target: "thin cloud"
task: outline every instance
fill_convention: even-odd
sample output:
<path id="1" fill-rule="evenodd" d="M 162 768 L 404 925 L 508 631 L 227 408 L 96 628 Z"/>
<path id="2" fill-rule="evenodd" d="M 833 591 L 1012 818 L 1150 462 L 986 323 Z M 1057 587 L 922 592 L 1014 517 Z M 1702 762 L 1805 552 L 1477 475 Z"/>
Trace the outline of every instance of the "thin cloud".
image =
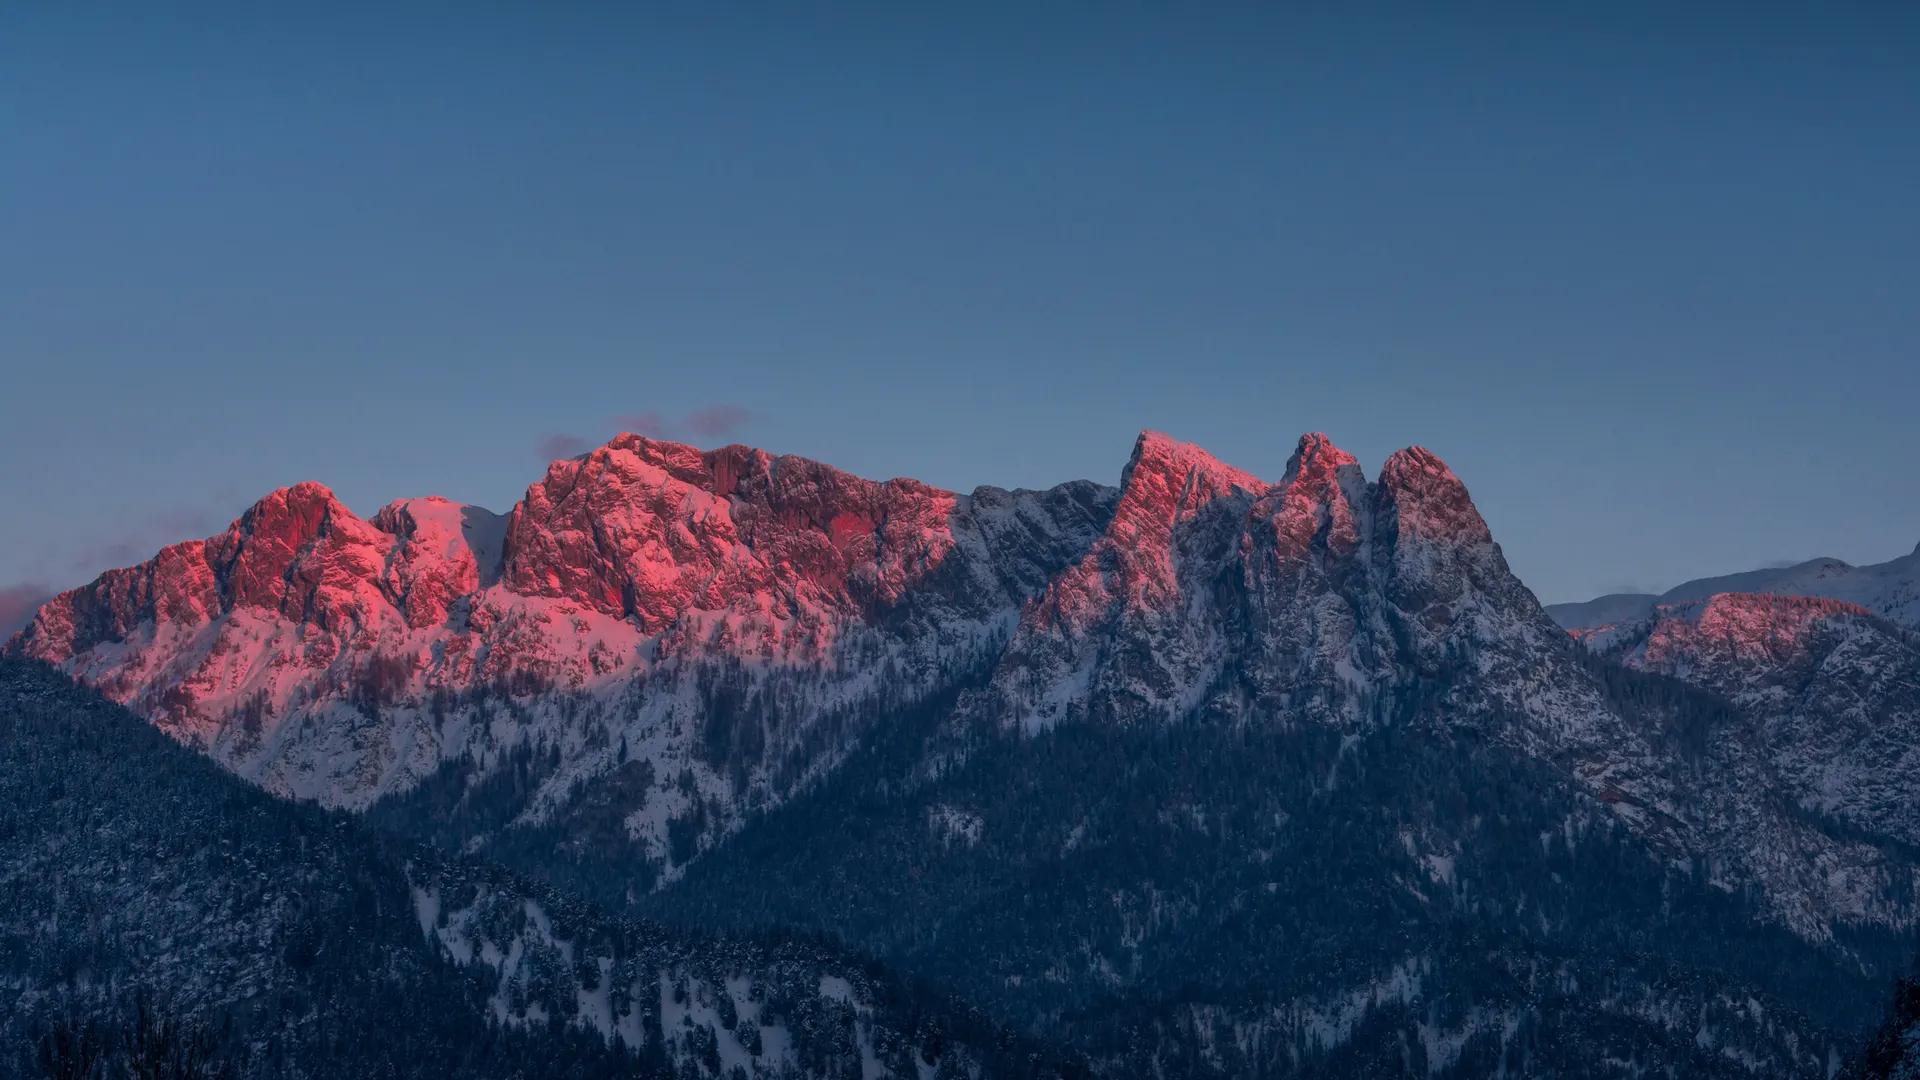
<path id="1" fill-rule="evenodd" d="M 753 419 L 750 411 L 738 405 L 721 404 L 694 411 L 687 416 L 685 426 L 696 436 L 708 439 L 728 438 Z"/>
<path id="2" fill-rule="evenodd" d="M 39 583 L 19 583 L 0 587 L 0 640 L 8 637 L 28 623 L 40 606 L 53 597 L 54 593 L 50 587 Z"/>
<path id="3" fill-rule="evenodd" d="M 590 449 L 592 444 L 586 439 L 580 436 L 568 433 L 555 433 L 543 437 L 536 445 L 536 452 L 542 460 L 553 460 L 578 456 Z"/>
<path id="4" fill-rule="evenodd" d="M 610 418 L 609 423 L 616 431 L 629 432 L 653 436 L 670 437 L 675 425 L 660 413 L 652 411 L 623 414 Z"/>
<path id="5" fill-rule="evenodd" d="M 72 551 L 66 558 L 65 569 L 76 573 L 95 574 L 109 568 L 133 565 L 150 558 L 166 546 L 184 541 L 197 540 L 220 533 L 231 519 L 205 507 L 185 507 L 160 510 L 138 517 L 121 536 L 99 538 Z"/>
<path id="6" fill-rule="evenodd" d="M 669 415 L 654 411 L 619 414 L 608 418 L 607 426 L 615 432 L 630 432 L 661 439 L 691 441 L 708 445 L 730 439 L 756 417 L 752 411 L 735 404 L 722 403 L 708 406 L 678 415 Z M 547 461 L 577 456 L 599 445 L 599 441 L 569 431 L 545 436 L 536 443 L 535 449 L 540 458 Z"/>

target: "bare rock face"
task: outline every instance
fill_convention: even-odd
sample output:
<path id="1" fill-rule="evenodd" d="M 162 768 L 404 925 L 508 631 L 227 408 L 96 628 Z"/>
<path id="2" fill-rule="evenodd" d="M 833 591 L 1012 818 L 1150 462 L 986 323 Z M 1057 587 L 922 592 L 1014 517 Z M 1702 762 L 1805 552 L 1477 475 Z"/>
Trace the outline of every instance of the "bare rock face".
<path id="1" fill-rule="evenodd" d="M 555 462 L 509 518 L 506 583 L 518 593 L 575 600 L 607 615 L 632 619 L 643 632 L 659 632 L 689 609 L 757 611 L 776 619 L 859 615 L 892 604 L 951 553 L 957 496 L 911 480 L 871 482 L 812 461 L 733 446 L 710 452 L 635 436 L 623 436 L 579 459 Z"/>

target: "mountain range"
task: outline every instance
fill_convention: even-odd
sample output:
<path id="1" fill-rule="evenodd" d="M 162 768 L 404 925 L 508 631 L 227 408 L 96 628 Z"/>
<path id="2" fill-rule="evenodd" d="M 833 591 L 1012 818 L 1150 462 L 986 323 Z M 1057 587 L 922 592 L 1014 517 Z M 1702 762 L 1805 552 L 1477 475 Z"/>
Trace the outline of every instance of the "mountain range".
<path id="1" fill-rule="evenodd" d="M 643 919 L 654 935 L 818 942 L 782 1002 L 845 956 L 867 957 L 956 1016 L 980 1009 L 963 1069 L 1023 1040 L 1106 1075 L 1829 1075 L 1863 1045 L 1920 938 L 1920 822 L 1913 799 L 1920 674 L 1912 556 L 1880 567 L 1774 571 L 1546 610 L 1512 573 L 1461 480 L 1429 450 L 1400 450 L 1372 478 L 1322 434 L 1302 436 L 1281 478 L 1266 481 L 1151 431 L 1138 438 L 1117 489 L 1082 481 L 1040 491 L 947 492 L 912 480 L 867 481 L 820 463 L 736 446 L 708 451 L 628 434 L 551 467 L 506 516 L 433 498 L 399 501 L 362 520 L 316 483 L 273 492 L 218 536 L 181 543 L 47 602 L 7 651 L 57 667 L 248 782 L 391 844 L 499 877 L 521 941 L 562 941 L 530 913 L 579 904 L 576 927 Z M 441 888 L 408 883 L 417 930 L 493 961 Z M 542 1009 L 549 1026 L 627 1044 L 585 1004 Z M 900 1074 L 919 1051 L 907 1018 L 873 1069 Z M 672 1067 L 764 1062 L 680 1053 Z M 606 984 L 578 963 L 577 1002 Z M 709 964 L 701 1002 L 728 982 Z"/>

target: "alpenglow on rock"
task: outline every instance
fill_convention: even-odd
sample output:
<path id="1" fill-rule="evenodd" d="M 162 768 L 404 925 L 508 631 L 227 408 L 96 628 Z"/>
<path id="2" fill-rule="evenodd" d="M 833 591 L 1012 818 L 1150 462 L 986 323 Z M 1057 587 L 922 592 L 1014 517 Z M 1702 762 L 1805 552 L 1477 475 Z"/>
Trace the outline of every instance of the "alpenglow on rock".
<path id="1" fill-rule="evenodd" d="M 712 452 L 626 434 L 583 456 L 556 462 L 508 516 L 434 498 L 399 501 L 363 521 L 317 483 L 272 492 L 217 537 L 172 545 L 143 565 L 113 571 L 46 604 L 9 648 L 59 665 L 270 791 L 355 810 L 414 787 L 452 762 L 488 772 L 514 747 L 555 747 L 565 762 L 516 814 L 543 821 L 592 780 L 643 761 L 654 781 L 638 791 L 625 828 L 654 857 L 667 855 L 667 824 L 709 805 L 720 807 L 709 828 L 722 831 L 745 802 L 778 798 L 844 752 L 843 732 L 816 732 L 816 725 L 866 701 L 908 699 L 935 691 L 952 671 L 991 655 L 1026 601 L 1089 546 L 1112 512 L 1111 489 L 1075 482 L 1042 492 L 982 488 L 963 496 L 909 480 L 869 481 L 816 462 L 734 446 Z M 778 698 L 779 726 L 744 735 L 726 762 L 708 750 L 710 699 L 725 688 Z"/>
<path id="2" fill-rule="evenodd" d="M 1581 642 L 1558 627 L 1511 571 L 1461 479 L 1427 449 L 1395 452 L 1373 479 L 1323 435 L 1305 435 L 1276 481 L 1151 431 L 1139 437 L 1117 489 L 1080 481 L 1041 491 L 948 492 L 735 446 L 710 451 L 628 435 L 552 467 L 508 516 L 423 498 L 359 519 L 317 484 L 274 492 L 214 539 L 184 543 L 51 601 L 9 648 L 55 663 L 267 790 L 347 808 L 442 846 L 497 859 L 603 902 L 746 930 L 810 926 L 974 999 L 1001 1020 L 1075 1042 L 1120 1075 L 1495 1071 L 1637 1075 L 1634 1061 L 1601 1066 L 1621 1029 L 1704 1075 L 1822 1075 L 1894 955 L 1909 952 L 1920 907 L 1906 723 L 1911 647 L 1896 629 L 1849 608 L 1765 611 L 1734 601 Z"/>

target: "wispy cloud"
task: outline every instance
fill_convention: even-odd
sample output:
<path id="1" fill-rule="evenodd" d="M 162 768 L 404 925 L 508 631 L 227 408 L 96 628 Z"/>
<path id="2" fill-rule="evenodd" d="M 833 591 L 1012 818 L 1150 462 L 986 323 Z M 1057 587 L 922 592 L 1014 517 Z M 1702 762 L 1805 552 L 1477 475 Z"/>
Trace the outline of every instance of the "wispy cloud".
<path id="1" fill-rule="evenodd" d="M 685 418 L 684 427 L 694 435 L 706 439 L 728 438 L 751 421 L 752 415 L 750 411 L 738 405 L 721 404 L 694 411 Z"/>
<path id="2" fill-rule="evenodd" d="M 608 425 L 616 431 L 637 433 L 653 436 L 667 437 L 674 424 L 655 410 L 634 413 L 621 414 L 609 418 Z"/>
<path id="3" fill-rule="evenodd" d="M 583 437 L 568 433 L 555 433 L 542 437 L 535 446 L 536 452 L 542 460 L 553 460 L 577 456 L 591 447 L 591 443 Z"/>
<path id="4" fill-rule="evenodd" d="M 109 568 L 131 565 L 146 560 L 168 545 L 189 540 L 198 540 L 222 531 L 230 523 L 230 517 L 205 507 L 183 507 L 163 509 L 133 516 L 123 524 L 123 531 L 117 536 L 95 538 L 70 550 L 63 569 L 77 573 L 93 574 Z"/>
<path id="5" fill-rule="evenodd" d="M 0 640 L 10 636 L 29 622 L 37 609 L 55 594 L 50 587 L 39 583 L 20 583 L 0 586 Z"/>
<path id="6" fill-rule="evenodd" d="M 237 514 L 231 506 L 215 510 L 211 503 L 150 509 L 124 508 L 118 520 L 75 530 L 26 554 L 19 572 L 28 580 L 0 585 L 0 639 L 11 630 L 4 628 L 16 605 L 33 601 L 34 605 L 68 587 L 86 582 L 109 569 L 136 565 L 154 557 L 161 549 L 177 543 L 202 539 L 222 533 Z"/>
<path id="7" fill-rule="evenodd" d="M 729 439 L 751 423 L 755 417 L 751 410 L 735 404 L 720 403 L 674 415 L 651 411 L 618 414 L 608 418 L 605 427 L 613 432 L 630 432 L 666 439 L 683 439 L 709 444 Z M 535 444 L 535 451 L 543 461 L 577 456 L 600 444 L 598 440 L 570 432 L 560 432 L 544 436 Z"/>

